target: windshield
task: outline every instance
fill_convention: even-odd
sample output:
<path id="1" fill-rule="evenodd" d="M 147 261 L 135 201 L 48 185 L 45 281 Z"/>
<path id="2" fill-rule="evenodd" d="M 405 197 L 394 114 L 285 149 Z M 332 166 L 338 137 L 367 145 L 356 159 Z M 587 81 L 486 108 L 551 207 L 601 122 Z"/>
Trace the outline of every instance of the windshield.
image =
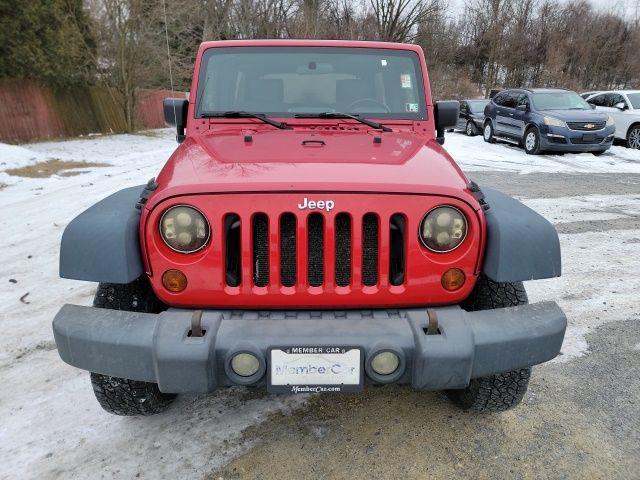
<path id="1" fill-rule="evenodd" d="M 577 94 L 574 92 L 555 92 L 551 93 L 534 93 L 531 95 L 534 108 L 537 110 L 590 110 L 591 108 L 587 102 Z"/>
<path id="2" fill-rule="evenodd" d="M 199 78 L 197 98 L 197 117 L 217 112 L 238 111 L 266 114 L 277 117 L 290 117 L 305 113 L 338 112 L 373 118 L 424 119 L 426 115 L 422 76 L 418 56 L 410 51 L 362 48 L 316 47 L 230 47 L 209 49 L 204 53 Z"/>
<path id="3" fill-rule="evenodd" d="M 627 96 L 632 105 L 634 109 L 640 109 L 640 93 L 628 93 Z"/>
<path id="4" fill-rule="evenodd" d="M 486 100 L 476 100 L 472 101 L 468 101 L 469 106 L 472 113 L 481 113 L 483 112 L 485 107 L 488 103 L 490 101 Z"/>

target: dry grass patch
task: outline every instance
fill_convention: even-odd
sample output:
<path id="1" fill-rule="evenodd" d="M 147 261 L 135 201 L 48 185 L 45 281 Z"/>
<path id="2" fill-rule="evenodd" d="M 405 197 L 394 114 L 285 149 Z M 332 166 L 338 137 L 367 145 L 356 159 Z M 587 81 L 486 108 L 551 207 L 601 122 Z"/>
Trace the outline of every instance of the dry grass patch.
<path id="1" fill-rule="evenodd" d="M 87 168 L 106 167 L 111 165 L 107 163 L 91 163 L 84 161 L 79 161 L 52 159 L 46 161 L 18 168 L 7 169 L 6 173 L 10 175 L 15 176 L 34 178 L 45 178 L 54 175 L 70 176 L 77 175 L 81 173 L 86 173 L 86 171 L 80 171 L 76 172 L 68 170 L 83 168 Z"/>

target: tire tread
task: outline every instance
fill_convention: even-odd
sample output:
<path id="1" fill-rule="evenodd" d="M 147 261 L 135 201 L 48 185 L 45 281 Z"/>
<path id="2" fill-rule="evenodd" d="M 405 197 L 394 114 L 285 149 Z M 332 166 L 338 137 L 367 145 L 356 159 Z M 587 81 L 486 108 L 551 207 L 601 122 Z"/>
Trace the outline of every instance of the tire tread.
<path id="1" fill-rule="evenodd" d="M 531 367 L 524 367 L 517 370 L 485 376 L 471 380 L 469 386 L 463 389 L 449 390 L 445 392 L 452 402 L 464 410 L 470 410 L 478 412 L 502 412 L 518 405 L 526 393 L 531 372 Z M 495 282 L 482 274 L 477 280 L 474 289 L 469 297 L 461 303 L 461 307 L 467 311 L 477 311 L 516 306 L 528 303 L 527 293 L 522 282 Z"/>
<path id="2" fill-rule="evenodd" d="M 175 394 L 166 394 L 159 391 L 157 384 L 109 376 L 91 372 L 91 382 L 96 399 L 104 410 L 112 414 L 124 416 L 147 416 L 157 414 L 166 410 L 176 396 Z"/>
<path id="3" fill-rule="evenodd" d="M 122 416 L 153 415 L 165 411 L 177 395 L 160 392 L 157 384 L 148 382 L 133 380 L 91 372 L 90 377 L 95 397 L 102 408 L 109 413 Z M 100 283 L 93 301 L 93 306 L 97 308 L 137 312 L 158 313 L 166 308 L 157 298 L 152 290 L 147 278 L 143 276 L 128 284 L 120 284 Z"/>

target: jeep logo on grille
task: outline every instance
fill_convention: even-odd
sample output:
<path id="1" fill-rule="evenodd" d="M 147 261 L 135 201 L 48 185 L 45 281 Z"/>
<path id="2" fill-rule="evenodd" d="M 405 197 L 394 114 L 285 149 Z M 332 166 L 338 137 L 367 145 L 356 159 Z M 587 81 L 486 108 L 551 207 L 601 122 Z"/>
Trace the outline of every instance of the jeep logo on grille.
<path id="1" fill-rule="evenodd" d="M 335 206 L 335 202 L 332 200 L 316 200 L 318 201 L 311 200 L 304 196 L 302 203 L 298 203 L 298 207 L 301 211 L 306 209 L 313 210 L 317 209 L 320 210 L 325 210 L 329 213 Z"/>

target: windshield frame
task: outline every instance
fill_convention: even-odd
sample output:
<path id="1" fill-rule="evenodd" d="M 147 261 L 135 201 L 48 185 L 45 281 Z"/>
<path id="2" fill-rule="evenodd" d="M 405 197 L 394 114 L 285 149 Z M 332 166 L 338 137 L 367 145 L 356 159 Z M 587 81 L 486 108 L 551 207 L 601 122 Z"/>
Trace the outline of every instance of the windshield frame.
<path id="1" fill-rule="evenodd" d="M 553 91 L 549 92 L 532 92 L 530 95 L 531 99 L 531 103 L 533 107 L 536 111 L 551 111 L 555 110 L 566 111 L 588 111 L 592 110 L 592 109 L 588 102 L 575 92 L 571 91 Z M 585 108 L 540 108 L 536 103 L 536 96 L 551 96 L 554 95 L 572 95 L 581 101 Z"/>
<path id="2" fill-rule="evenodd" d="M 414 50 L 389 48 L 368 47 L 316 46 L 299 46 L 288 45 L 284 46 L 236 46 L 210 47 L 203 51 L 200 62 L 197 83 L 194 113 L 194 118 L 199 119 L 208 118 L 202 113 L 225 113 L 222 111 L 201 109 L 200 103 L 206 83 L 207 65 L 210 58 L 215 55 L 240 51 L 267 53 L 276 53 L 284 51 L 297 51 L 304 50 L 310 52 L 325 53 L 329 50 L 333 50 L 338 53 L 365 55 L 371 55 L 400 56 L 408 58 L 412 61 L 414 67 L 417 95 L 419 102 L 419 112 L 415 113 L 407 112 L 383 113 L 353 112 L 341 112 L 369 119 L 419 121 L 428 120 L 428 107 L 426 99 L 424 74 L 420 58 Z M 301 114 L 308 113 L 299 111 L 291 112 L 259 112 L 251 110 L 245 110 L 251 113 L 260 113 L 272 118 L 283 118 L 292 119 Z"/>

